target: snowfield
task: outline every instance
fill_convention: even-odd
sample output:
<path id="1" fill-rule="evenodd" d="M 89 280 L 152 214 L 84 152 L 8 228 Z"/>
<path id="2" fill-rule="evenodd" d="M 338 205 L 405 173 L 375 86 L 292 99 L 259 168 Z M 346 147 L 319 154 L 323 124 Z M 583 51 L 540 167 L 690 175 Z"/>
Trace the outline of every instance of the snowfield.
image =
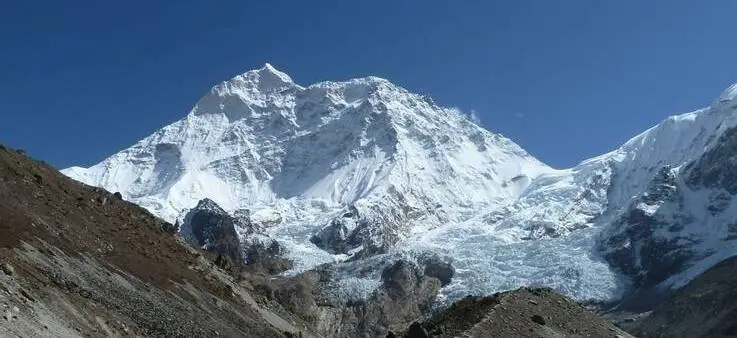
<path id="1" fill-rule="evenodd" d="M 441 301 L 457 299 L 469 294 L 489 294 L 526 285 L 545 285 L 580 300 L 612 300 L 641 285 L 641 276 L 655 280 L 660 287 L 680 286 L 719 260 L 737 254 L 737 245 L 730 238 L 737 211 L 731 196 L 720 199 L 723 209 L 718 215 L 708 212 L 722 186 L 704 183 L 692 184 L 685 182 L 710 149 L 728 146 L 726 134 L 737 124 L 737 84 L 730 87 L 708 108 L 669 118 L 611 152 L 564 170 L 553 169 L 533 157 L 512 141 L 478 126 L 460 111 L 436 106 L 431 100 L 375 77 L 299 86 L 286 75 L 267 64 L 262 68 L 241 74 L 212 88 L 184 118 L 163 128 L 135 144 L 89 168 L 72 167 L 62 171 L 76 180 L 122 193 L 124 197 L 172 223 L 207 196 L 229 212 L 248 208 L 251 220 L 267 236 L 280 241 L 295 264 L 294 274 L 323 263 L 344 261 L 362 250 L 381 248 L 366 258 L 340 265 L 344 276 L 335 281 L 336 291 L 349 299 L 362 296 L 378 285 L 379 268 L 400 257 L 415 259 L 430 251 L 452 260 L 457 276 L 442 290 Z M 691 253 L 683 264 L 665 277 L 652 275 L 650 247 Z M 673 169 L 677 177 L 668 200 L 652 200 L 663 167 Z M 719 174 L 718 164 L 730 162 L 717 153 L 703 166 L 707 179 Z M 645 208 L 648 221 L 643 223 L 633 216 Z M 673 214 L 683 215 L 675 228 Z M 318 246 L 313 238 L 318 234 L 322 240 Z"/>

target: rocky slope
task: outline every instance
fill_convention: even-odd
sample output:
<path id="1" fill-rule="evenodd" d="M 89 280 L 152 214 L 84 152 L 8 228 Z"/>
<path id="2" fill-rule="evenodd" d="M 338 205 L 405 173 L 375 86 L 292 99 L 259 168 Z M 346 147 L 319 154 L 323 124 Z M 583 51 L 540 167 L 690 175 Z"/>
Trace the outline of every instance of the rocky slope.
<path id="1" fill-rule="evenodd" d="M 262 285 L 263 291 L 269 299 L 283 305 L 286 309 L 302 318 L 314 327 L 314 331 L 326 337 L 383 337 L 391 330 L 396 330 L 406 326 L 428 313 L 441 285 L 439 279 L 425 274 L 413 263 L 403 260 L 398 260 L 382 271 L 381 282 L 373 292 L 362 299 L 342 300 L 334 296 L 335 287 L 331 286 L 334 270 L 329 266 L 324 266 L 290 278 L 280 279 Z"/>
<path id="2" fill-rule="evenodd" d="M 578 300 L 611 301 L 644 293 L 662 293 L 683 285 L 714 264 L 737 253 L 733 225 L 736 214 L 732 155 L 737 114 L 737 85 L 730 87 L 707 108 L 670 118 L 640 134 L 613 151 L 565 170 L 554 170 L 529 155 L 512 141 L 483 129 L 456 110 L 439 107 L 428 98 L 411 93 L 383 79 L 369 77 L 341 82 L 324 82 L 305 87 L 296 84 L 290 77 L 268 65 L 214 86 L 185 117 L 90 168 L 73 167 L 62 171 L 74 179 L 121 193 L 125 199 L 141 205 L 170 222 L 181 220 L 203 198 L 211 199 L 236 218 L 247 217 L 257 235 L 276 240 L 295 267 L 286 274 L 297 274 L 325 263 L 350 262 L 333 275 L 351 298 L 368 295 L 380 285 L 380 273 L 397 258 L 416 262 L 431 253 L 450 259 L 457 272 L 440 291 L 440 302 L 456 300 L 468 294 L 485 295 L 526 285 L 546 285 Z M 254 235 L 236 226 L 241 240 Z"/>
<path id="3" fill-rule="evenodd" d="M 427 338 L 458 337 L 612 337 L 623 338 L 632 336 L 618 328 L 611 323 L 594 315 L 577 302 L 557 294 L 546 288 L 523 288 L 486 297 L 467 297 L 421 323 L 415 322 L 402 332 L 390 333 L 387 337 Z"/>
<path id="4" fill-rule="evenodd" d="M 737 303 L 733 300 L 737 299 L 737 257 L 733 257 L 718 264 L 705 272 L 682 288 L 674 292 L 651 313 L 633 325 L 633 333 L 640 337 L 732 337 L 737 336 Z"/>
<path id="5" fill-rule="evenodd" d="M 114 194 L 70 180 L 48 165 L 30 159 L 22 154 L 0 146 L 0 307 L 0 337 L 161 336 L 181 337 L 198 336 L 235 336 L 282 337 L 310 333 L 299 326 L 297 317 L 276 313 L 256 303 L 247 284 L 237 283 L 232 276 L 216 267 L 206 253 L 187 245 L 170 232 L 172 226 L 134 204 L 122 200 Z"/>

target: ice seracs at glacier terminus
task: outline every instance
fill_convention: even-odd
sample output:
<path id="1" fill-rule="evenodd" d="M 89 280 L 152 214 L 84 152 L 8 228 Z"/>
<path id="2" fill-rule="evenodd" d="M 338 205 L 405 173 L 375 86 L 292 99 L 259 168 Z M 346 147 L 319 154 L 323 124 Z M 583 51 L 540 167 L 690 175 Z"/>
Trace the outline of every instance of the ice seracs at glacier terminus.
<path id="1" fill-rule="evenodd" d="M 454 299 L 470 294 L 487 294 L 524 285 L 547 285 L 581 300 L 611 300 L 637 289 L 677 286 L 725 256 L 735 255 L 735 218 L 731 172 L 732 135 L 735 124 L 735 85 L 726 91 L 711 107 L 668 119 L 624 144 L 621 148 L 566 170 L 552 169 L 508 139 L 480 127 L 459 110 L 440 107 L 426 97 L 412 93 L 381 78 L 368 77 L 339 82 L 322 82 L 305 87 L 296 84 L 290 77 L 267 64 L 262 68 L 241 74 L 212 88 L 184 118 L 167 126 L 130 147 L 89 168 L 73 167 L 62 171 L 74 179 L 112 191 L 120 191 L 125 199 L 139 204 L 170 222 L 180 219 L 201 200 L 207 197 L 232 214 L 245 214 L 260 236 L 276 239 L 296 265 L 292 272 L 308 269 L 324 262 L 347 261 L 344 276 L 335 283 L 348 293 L 362 294 L 376 286 L 380 269 L 358 269 L 354 266 L 386 266 L 399 256 L 417 260 L 429 251 L 451 260 L 457 272 L 440 297 Z M 242 237 L 254 236 L 245 229 L 236 229 Z"/>

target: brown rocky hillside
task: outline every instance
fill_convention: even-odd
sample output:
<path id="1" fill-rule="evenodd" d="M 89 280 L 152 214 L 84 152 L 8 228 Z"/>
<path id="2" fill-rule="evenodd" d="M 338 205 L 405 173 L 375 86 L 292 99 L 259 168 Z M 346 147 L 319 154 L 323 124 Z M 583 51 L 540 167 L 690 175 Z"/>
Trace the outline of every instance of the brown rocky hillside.
<path id="1" fill-rule="evenodd" d="M 279 316 L 255 303 L 247 289 L 236 283 L 230 275 L 215 267 L 202 251 L 192 248 L 171 233 L 171 226 L 137 206 L 117 198 L 114 194 L 76 182 L 65 177 L 49 165 L 31 159 L 19 152 L 3 147 L 0 151 L 0 310 L 0 337 L 146 336 L 201 337 L 227 336 L 234 337 L 279 337 L 298 334 L 305 329 L 295 327 L 295 319 Z"/>

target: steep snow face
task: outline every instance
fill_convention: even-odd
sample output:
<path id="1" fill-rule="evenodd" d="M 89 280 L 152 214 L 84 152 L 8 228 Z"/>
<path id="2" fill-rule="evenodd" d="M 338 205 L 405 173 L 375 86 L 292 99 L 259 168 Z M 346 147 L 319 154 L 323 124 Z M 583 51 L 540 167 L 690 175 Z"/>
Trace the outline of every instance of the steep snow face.
<path id="1" fill-rule="evenodd" d="M 735 225 L 737 218 L 737 205 L 732 198 L 737 192 L 737 177 L 734 157 L 737 152 L 737 103 L 735 99 L 737 86 L 732 85 L 710 107 L 695 112 L 672 117 L 630 141 L 619 150 L 607 155 L 620 169 L 610 194 L 610 203 L 616 203 L 616 208 L 610 207 L 608 218 L 601 221 L 606 226 L 600 237 L 598 248 L 613 267 L 629 277 L 637 288 L 669 288 L 682 286 L 712 265 L 737 253 Z"/>
<path id="2" fill-rule="evenodd" d="M 257 209 L 286 200 L 319 200 L 329 208 L 354 204 L 361 200 L 371 199 L 422 210 L 434 209 L 441 205 L 449 211 L 480 205 L 492 208 L 520 193 L 530 179 L 549 169 L 509 140 L 480 128 L 457 111 L 438 107 L 430 101 L 379 78 L 371 77 L 341 82 L 323 82 L 305 88 L 295 84 L 287 75 L 267 65 L 261 69 L 248 72 L 216 86 L 202 98 L 186 117 L 160 130 L 129 148 L 88 169 L 72 168 L 63 171 L 69 176 L 90 184 L 121 192 L 125 198 L 144 206 L 171 222 L 202 198 L 209 197 L 228 210 L 243 208 Z"/>
<path id="3" fill-rule="evenodd" d="M 295 84 L 290 77 L 268 65 L 214 86 L 185 117 L 90 168 L 70 168 L 62 171 L 72 178 L 116 192 L 169 221 L 180 219 L 203 198 L 209 198 L 232 214 L 244 213 L 259 236 L 278 240 L 298 272 L 322 263 L 350 260 L 336 268 L 337 284 L 343 293 L 368 294 L 377 284 L 379 271 L 398 257 L 417 259 L 430 251 L 451 259 L 457 275 L 442 290 L 441 299 L 453 300 L 469 294 L 486 294 L 532 284 L 547 285 L 578 299 L 609 300 L 642 285 L 681 285 L 721 257 L 735 255 L 733 241 L 737 210 L 731 197 L 736 186 L 731 170 L 729 131 L 737 125 L 737 86 L 731 86 L 708 108 L 669 118 L 628 141 L 622 147 L 569 169 L 555 170 L 541 163 L 511 141 L 478 126 L 456 110 L 439 107 L 425 97 L 411 93 L 381 78 L 369 77 L 341 82 L 324 82 L 305 87 Z"/>
<path id="4" fill-rule="evenodd" d="M 305 87 L 295 84 L 290 77 L 267 64 L 263 68 L 237 76 L 212 88 L 196 105 L 187 116 L 90 168 L 71 168 L 64 171 L 67 175 L 84 182 L 122 193 L 125 198 L 141 205 L 170 222 L 180 218 L 201 199 L 208 197 L 228 211 L 250 209 L 253 222 L 286 241 L 293 241 L 292 253 L 307 266 L 336 259 L 332 254 L 351 255 L 359 251 L 386 252 L 412 229 L 431 228 L 450 222 L 461 222 L 483 210 L 494 210 L 518 197 L 539 174 L 553 171 L 509 140 L 479 127 L 458 111 L 437 106 L 428 98 L 411 93 L 383 79 L 370 77 L 340 82 L 324 82 Z M 342 221 L 347 210 L 355 210 L 355 219 Z M 331 241 L 317 241 L 319 231 Z M 315 243 L 325 250 L 315 251 Z"/>

